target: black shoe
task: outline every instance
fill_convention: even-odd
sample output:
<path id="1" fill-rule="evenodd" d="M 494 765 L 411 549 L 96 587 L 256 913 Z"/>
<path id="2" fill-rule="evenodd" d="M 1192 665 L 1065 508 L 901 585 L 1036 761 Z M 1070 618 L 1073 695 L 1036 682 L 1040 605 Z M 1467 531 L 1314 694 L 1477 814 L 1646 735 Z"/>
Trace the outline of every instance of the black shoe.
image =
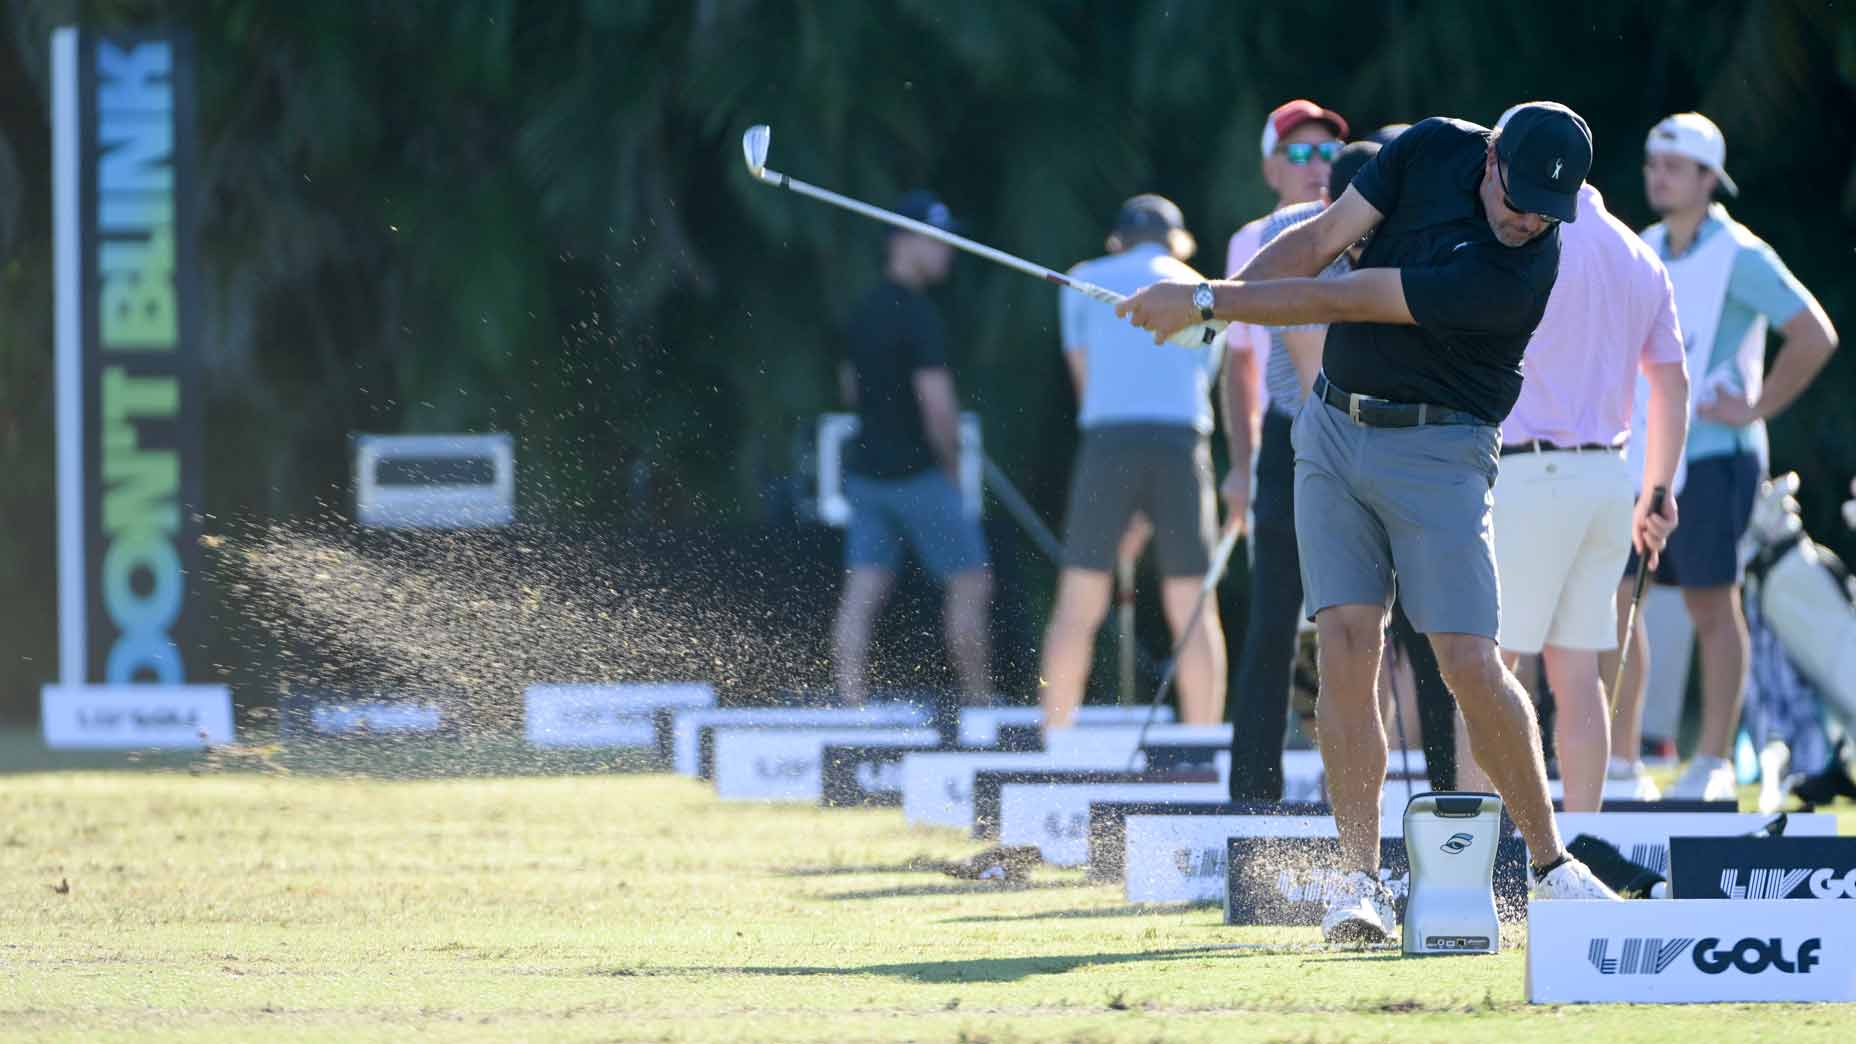
<path id="1" fill-rule="evenodd" d="M 1664 875 L 1624 857 L 1617 847 L 1592 835 L 1580 834 L 1567 845 L 1568 853 L 1585 864 L 1592 874 L 1624 899 L 1647 898 L 1655 885 L 1666 882 Z"/>

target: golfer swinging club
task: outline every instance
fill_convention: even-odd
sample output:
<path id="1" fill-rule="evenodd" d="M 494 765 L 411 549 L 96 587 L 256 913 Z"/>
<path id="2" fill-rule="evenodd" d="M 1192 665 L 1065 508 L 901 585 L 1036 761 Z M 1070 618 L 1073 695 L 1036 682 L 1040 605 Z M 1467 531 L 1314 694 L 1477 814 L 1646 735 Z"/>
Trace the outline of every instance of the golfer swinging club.
<path id="1" fill-rule="evenodd" d="M 1428 636 L 1478 752 L 1532 854 L 1536 898 L 1618 899 L 1562 845 L 1553 819 L 1534 707 L 1497 652 L 1498 589 L 1492 543 L 1491 493 L 1498 467 L 1499 427 L 1520 394 L 1523 352 L 1546 307 L 1559 266 L 1558 222 L 1575 219 L 1577 194 L 1592 162 L 1591 134 L 1578 114 L 1556 103 L 1529 103 L 1498 132 L 1452 118 L 1427 118 L 1385 146 L 1330 208 L 1277 237 L 1231 282 L 1154 284 L 1118 306 L 1118 313 L 1160 337 L 1209 317 L 1269 325 L 1329 323 L 1321 373 L 1294 422 L 1295 520 L 1305 598 L 1319 638 L 1319 737 L 1347 875 L 1329 901 L 1322 932 L 1329 942 L 1380 942 L 1396 929 L 1389 895 L 1379 880 L 1379 810 L 1388 753 L 1374 685 L 1394 583 L 1416 629 Z M 1373 234 L 1355 271 L 1338 279 L 1312 278 L 1367 233 Z"/>

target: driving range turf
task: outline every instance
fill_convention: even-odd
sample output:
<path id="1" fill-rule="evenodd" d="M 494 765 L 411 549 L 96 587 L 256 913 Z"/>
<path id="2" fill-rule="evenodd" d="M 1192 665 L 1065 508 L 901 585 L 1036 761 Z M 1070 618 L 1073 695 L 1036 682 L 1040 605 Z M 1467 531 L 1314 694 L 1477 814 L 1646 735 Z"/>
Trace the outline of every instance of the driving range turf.
<path id="1" fill-rule="evenodd" d="M 392 779 L 330 773 L 290 753 L 209 762 L 169 755 L 126 769 L 120 757 L 81 762 L 87 769 L 0 776 L 0 1040 L 766 1040 L 1079 1041 L 1290 1040 L 1850 1040 L 1852 1008 L 1766 1005 L 1533 1007 L 1524 1003 L 1520 928 L 1499 956 L 1402 960 L 1395 952 L 1325 949 L 1315 929 L 1228 929 L 1216 907 L 1128 907 L 1117 886 L 1086 885 L 1080 871 L 1041 870 L 1025 887 L 962 882 L 910 864 L 971 854 L 977 846 L 959 832 L 908 827 L 898 811 L 722 804 L 698 781 L 645 773 Z M 0 744 L 0 767 L 67 764 L 27 753 L 33 738 L 16 735 Z M 410 759 L 428 770 L 447 761 L 442 751 Z M 1842 832 L 1856 834 L 1856 812 L 1842 805 Z"/>

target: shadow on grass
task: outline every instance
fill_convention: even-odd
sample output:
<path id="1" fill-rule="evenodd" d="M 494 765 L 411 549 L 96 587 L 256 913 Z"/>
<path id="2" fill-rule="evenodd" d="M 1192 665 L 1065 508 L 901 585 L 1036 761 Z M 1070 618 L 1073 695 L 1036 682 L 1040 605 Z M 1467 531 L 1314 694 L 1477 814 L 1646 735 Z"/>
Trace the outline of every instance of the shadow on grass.
<path id="1" fill-rule="evenodd" d="M 1008 957 L 835 967 L 813 966 L 715 966 L 683 968 L 683 973 L 730 974 L 783 977 L 871 975 L 928 983 L 983 983 L 1014 982 L 1040 975 L 1061 974 L 1088 967 L 1223 957 L 1244 957 L 1280 952 L 1275 948 L 1237 945 L 1213 945 L 1165 950 L 1049 956 Z M 668 969 L 656 969 L 654 974 L 661 974 Z"/>
<path id="2" fill-rule="evenodd" d="M 1142 903 L 1105 907 L 1054 910 L 1025 914 L 971 916 L 942 919 L 939 923 L 957 924 L 968 923 L 1001 923 L 1052 920 L 1112 918 L 1130 917 L 1134 918 L 1167 915 L 1179 915 L 1216 909 L 1218 903 Z"/>
<path id="3" fill-rule="evenodd" d="M 1084 881 L 1037 881 L 1022 883 L 987 882 L 951 882 L 946 884 L 897 886 L 829 893 L 815 898 L 833 901 L 845 901 L 888 898 L 910 898 L 998 893 L 1010 893 L 1039 890 L 1068 889 L 1089 887 Z"/>

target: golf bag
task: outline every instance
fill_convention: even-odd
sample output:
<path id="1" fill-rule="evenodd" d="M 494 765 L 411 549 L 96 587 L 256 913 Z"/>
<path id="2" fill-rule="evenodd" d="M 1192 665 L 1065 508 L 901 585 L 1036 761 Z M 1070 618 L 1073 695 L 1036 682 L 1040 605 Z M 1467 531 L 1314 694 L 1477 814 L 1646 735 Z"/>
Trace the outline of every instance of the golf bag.
<path id="1" fill-rule="evenodd" d="M 1856 732 L 1856 591 L 1852 590 L 1849 572 L 1833 553 L 1809 539 L 1803 531 L 1794 497 L 1799 479 L 1793 472 L 1761 484 L 1747 537 L 1752 555 L 1748 568 L 1746 596 L 1749 620 L 1769 630 L 1797 675 L 1818 694 L 1831 723 L 1846 733 Z"/>

